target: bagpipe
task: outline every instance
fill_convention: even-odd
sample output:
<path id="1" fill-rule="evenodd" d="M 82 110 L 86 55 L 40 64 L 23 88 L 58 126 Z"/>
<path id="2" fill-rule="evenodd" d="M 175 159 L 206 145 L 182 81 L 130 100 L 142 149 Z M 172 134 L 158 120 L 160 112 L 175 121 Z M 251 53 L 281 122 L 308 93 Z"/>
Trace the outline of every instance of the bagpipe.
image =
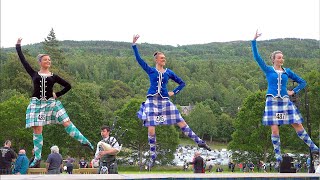
<path id="1" fill-rule="evenodd" d="M 122 146 L 121 140 L 124 136 L 128 129 L 122 130 L 121 126 L 117 126 L 119 127 L 115 130 L 116 123 L 118 119 L 118 116 L 116 116 L 113 121 L 113 123 L 110 129 L 110 131 L 109 138 L 107 142 L 103 141 L 98 142 L 99 151 L 105 151 L 110 149 L 117 143 L 120 145 L 118 146 Z M 113 139 L 111 142 L 111 134 L 115 141 Z"/>

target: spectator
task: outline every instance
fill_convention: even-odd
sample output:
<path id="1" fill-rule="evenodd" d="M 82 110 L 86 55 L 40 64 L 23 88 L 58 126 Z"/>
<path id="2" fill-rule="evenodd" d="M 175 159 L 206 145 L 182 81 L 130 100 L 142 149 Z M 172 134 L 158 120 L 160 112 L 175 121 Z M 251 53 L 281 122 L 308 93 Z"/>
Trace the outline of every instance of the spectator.
<path id="1" fill-rule="evenodd" d="M 82 157 L 79 162 L 79 168 L 87 168 L 88 166 L 87 162 L 85 161 L 84 157 Z"/>
<path id="2" fill-rule="evenodd" d="M 296 159 L 294 165 L 296 169 L 296 173 L 300 172 L 301 166 L 300 161 L 299 163 Z"/>
<path id="3" fill-rule="evenodd" d="M 247 166 L 246 162 L 244 162 L 243 165 L 243 172 L 246 172 Z"/>
<path id="4" fill-rule="evenodd" d="M 249 164 L 249 168 L 251 172 L 254 172 L 254 167 L 256 166 L 252 163 L 254 162 L 250 162 Z"/>
<path id="5" fill-rule="evenodd" d="M 211 172 L 212 172 L 213 166 L 211 163 L 208 168 L 208 171 Z"/>
<path id="6" fill-rule="evenodd" d="M 183 170 L 186 171 L 187 171 L 189 167 L 189 162 L 188 164 L 187 160 L 184 160 Z"/>
<path id="7" fill-rule="evenodd" d="M 27 172 L 29 165 L 29 160 L 26 155 L 26 151 L 24 149 L 20 149 L 17 160 L 16 160 L 13 172 L 13 174 L 27 174 Z"/>
<path id="8" fill-rule="evenodd" d="M 258 161 L 257 165 L 257 169 L 259 173 L 260 171 L 260 170 L 262 167 L 261 161 Z"/>
<path id="9" fill-rule="evenodd" d="M 267 169 L 266 165 L 267 164 L 262 161 L 261 162 L 261 166 L 263 170 L 264 174 L 265 173 L 267 172 L 266 168 Z"/>
<path id="10" fill-rule="evenodd" d="M 222 169 L 219 165 L 216 170 L 216 172 L 223 172 L 223 167 Z"/>
<path id="11" fill-rule="evenodd" d="M 194 165 L 194 173 L 204 173 L 203 168 L 204 170 L 204 159 L 200 156 L 200 152 L 195 152 L 194 158 L 192 162 L 189 163 Z"/>
<path id="12" fill-rule="evenodd" d="M 234 172 L 235 167 L 235 163 L 231 162 L 231 172 Z"/>
<path id="13" fill-rule="evenodd" d="M 46 162 L 47 175 L 48 174 L 60 174 L 62 170 L 62 162 L 63 160 L 61 154 L 59 154 L 59 150 L 58 146 L 53 146 L 49 149 L 51 150 L 51 155 L 50 153 Z"/>
<path id="14" fill-rule="evenodd" d="M 75 161 L 75 159 L 70 157 L 71 156 L 68 156 L 66 165 L 67 167 L 67 172 L 68 174 L 72 174 L 73 170 L 73 164 Z"/>
<path id="15" fill-rule="evenodd" d="M 11 148 L 11 142 L 12 141 L 8 140 L 6 141 L 5 141 L 4 145 L 5 146 L 0 148 L 0 175 L 3 174 L 12 174 L 12 163 L 14 159 L 15 159 L 17 155 L 16 154 Z"/>
<path id="16" fill-rule="evenodd" d="M 32 149 L 32 153 L 33 157 L 31 158 L 29 162 L 29 167 L 31 164 L 34 160 L 35 156 L 34 149 Z M 36 164 L 31 168 L 40 168 L 40 165 L 41 161 L 36 161 Z"/>
<path id="17" fill-rule="evenodd" d="M 239 163 L 241 164 L 238 164 L 240 171 L 241 172 L 243 172 L 243 163 Z"/>

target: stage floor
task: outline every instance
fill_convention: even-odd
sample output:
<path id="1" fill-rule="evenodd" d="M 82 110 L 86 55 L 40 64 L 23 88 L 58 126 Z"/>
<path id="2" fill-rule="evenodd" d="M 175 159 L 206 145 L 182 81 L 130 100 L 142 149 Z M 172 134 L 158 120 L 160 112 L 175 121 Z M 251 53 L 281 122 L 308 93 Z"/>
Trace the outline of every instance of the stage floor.
<path id="1" fill-rule="evenodd" d="M 109 174 L 111 175 L 105 174 L 76 174 L 68 175 L 70 174 L 50 175 L 44 175 L 40 174 L 36 175 L 0 175 L 0 180 L 16 180 L 14 179 L 33 180 L 39 179 L 51 180 L 72 179 L 76 180 L 87 179 L 221 179 L 219 178 L 227 179 L 300 179 L 305 179 L 320 180 L 320 174 L 306 173 L 224 173 L 218 174 L 220 173 L 196 174 L 155 174 L 149 173 L 151 174 Z"/>

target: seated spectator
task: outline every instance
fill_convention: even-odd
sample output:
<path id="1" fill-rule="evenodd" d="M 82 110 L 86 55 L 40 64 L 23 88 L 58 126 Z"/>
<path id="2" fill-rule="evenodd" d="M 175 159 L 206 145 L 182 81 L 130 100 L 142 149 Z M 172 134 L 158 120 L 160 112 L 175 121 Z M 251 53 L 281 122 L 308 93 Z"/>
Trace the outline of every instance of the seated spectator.
<path id="1" fill-rule="evenodd" d="M 79 162 L 79 168 L 87 168 L 88 165 L 84 158 L 85 157 L 82 157 Z"/>
<path id="2" fill-rule="evenodd" d="M 27 172 L 29 165 L 29 160 L 26 155 L 26 151 L 23 149 L 22 148 L 19 152 L 18 157 L 15 163 L 14 167 L 13 174 L 27 174 Z"/>

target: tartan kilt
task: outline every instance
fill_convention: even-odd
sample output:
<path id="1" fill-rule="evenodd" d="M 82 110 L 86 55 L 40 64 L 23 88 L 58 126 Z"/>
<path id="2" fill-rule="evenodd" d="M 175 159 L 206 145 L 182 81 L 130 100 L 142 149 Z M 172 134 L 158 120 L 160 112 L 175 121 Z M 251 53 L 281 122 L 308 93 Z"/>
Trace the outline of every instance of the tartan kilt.
<path id="1" fill-rule="evenodd" d="M 47 100 L 41 100 L 35 97 L 32 97 L 26 111 L 26 128 L 28 128 L 34 126 L 43 126 L 49 124 L 63 124 L 61 123 L 66 122 L 70 119 L 64 108 L 61 102 L 52 98 L 51 98 Z"/>
<path id="2" fill-rule="evenodd" d="M 181 115 L 176 106 L 167 98 L 163 98 L 159 95 L 154 95 L 156 96 L 151 96 L 147 97 L 147 100 L 141 104 L 140 109 L 137 113 L 139 120 L 140 118 L 143 122 L 143 126 L 149 127 L 148 126 L 169 125 L 176 124 L 184 120 Z"/>
<path id="3" fill-rule="evenodd" d="M 291 102 L 289 98 L 275 98 L 271 96 L 267 96 L 266 99 L 264 114 L 263 119 L 262 121 L 263 125 L 274 125 L 291 124 L 295 123 L 300 124 L 304 121 L 299 111 L 295 105 Z"/>

